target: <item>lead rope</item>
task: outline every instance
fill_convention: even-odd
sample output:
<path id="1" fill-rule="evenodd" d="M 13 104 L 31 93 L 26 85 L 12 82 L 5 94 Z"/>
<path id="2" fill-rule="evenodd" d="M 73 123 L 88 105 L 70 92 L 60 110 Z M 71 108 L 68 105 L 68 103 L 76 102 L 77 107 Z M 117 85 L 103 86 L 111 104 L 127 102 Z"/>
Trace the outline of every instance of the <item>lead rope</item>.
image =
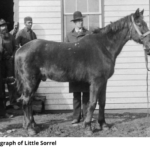
<path id="1" fill-rule="evenodd" d="M 150 71 L 148 67 L 148 59 L 145 47 L 144 49 L 145 53 L 145 61 L 147 72 L 146 80 L 147 84 L 147 117 L 149 117 L 149 101 L 148 88 L 148 71 Z M 134 21 L 133 15 L 132 17 L 131 15 L 131 19 L 134 27 L 137 32 L 141 38 L 141 39 L 145 37 L 149 34 L 150 34 L 150 31 L 148 31 L 145 33 L 143 35 L 137 27 Z M 130 33 L 132 29 L 133 28 L 131 28 Z"/>
<path id="2" fill-rule="evenodd" d="M 148 67 L 148 59 L 147 54 L 145 49 L 145 61 L 147 72 L 146 78 L 147 88 L 147 117 L 149 117 L 149 101 L 148 88 L 149 84 L 148 83 L 148 71 L 150 71 Z"/>

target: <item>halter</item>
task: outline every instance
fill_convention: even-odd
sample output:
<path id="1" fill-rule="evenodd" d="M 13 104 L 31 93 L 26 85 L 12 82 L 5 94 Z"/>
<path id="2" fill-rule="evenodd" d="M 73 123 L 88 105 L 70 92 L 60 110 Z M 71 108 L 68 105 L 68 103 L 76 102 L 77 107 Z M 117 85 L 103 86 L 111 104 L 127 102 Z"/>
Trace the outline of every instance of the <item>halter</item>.
<path id="1" fill-rule="evenodd" d="M 133 25 L 135 29 L 139 35 L 141 40 L 145 37 L 150 34 L 150 31 L 145 32 L 147 33 L 142 34 L 141 32 L 138 28 L 134 21 L 133 16 L 131 16 L 131 18 Z M 145 58 L 147 71 L 150 71 L 150 69 L 148 67 L 148 60 L 147 55 L 148 51 L 149 50 L 145 49 Z M 131 33 L 132 29 L 131 27 L 130 33 L 130 37 L 131 37 Z"/>
<path id="2" fill-rule="evenodd" d="M 149 115 L 149 102 L 148 89 L 148 85 L 149 87 L 148 82 L 148 71 L 150 71 L 150 69 L 148 67 L 148 60 L 147 53 L 148 53 L 147 49 L 144 49 L 145 55 L 145 60 L 147 72 L 146 80 L 147 84 L 147 118 Z M 134 21 L 133 16 L 131 16 L 131 18 L 133 25 L 135 29 L 139 35 L 141 40 L 141 42 L 143 38 L 150 34 L 150 31 L 145 32 L 147 33 L 142 34 L 138 28 Z M 132 29 L 131 27 L 131 29 L 130 32 Z"/>
<path id="3" fill-rule="evenodd" d="M 138 28 L 134 21 L 133 16 L 131 16 L 131 19 L 134 27 L 138 34 L 139 34 L 140 38 L 141 39 L 142 39 L 148 35 L 149 33 L 150 35 L 150 31 L 145 32 L 147 33 L 142 34 L 140 30 Z"/>

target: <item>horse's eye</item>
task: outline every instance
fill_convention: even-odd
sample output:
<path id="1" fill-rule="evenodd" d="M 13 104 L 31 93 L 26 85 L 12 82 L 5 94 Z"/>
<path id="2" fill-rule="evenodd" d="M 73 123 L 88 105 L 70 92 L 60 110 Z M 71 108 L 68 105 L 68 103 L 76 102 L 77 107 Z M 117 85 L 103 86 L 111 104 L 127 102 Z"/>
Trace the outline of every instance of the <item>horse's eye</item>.
<path id="1" fill-rule="evenodd" d="M 142 26 L 140 22 L 136 24 L 139 26 L 140 28 Z"/>
<path id="2" fill-rule="evenodd" d="M 140 27 L 142 27 L 141 23 L 139 26 Z"/>

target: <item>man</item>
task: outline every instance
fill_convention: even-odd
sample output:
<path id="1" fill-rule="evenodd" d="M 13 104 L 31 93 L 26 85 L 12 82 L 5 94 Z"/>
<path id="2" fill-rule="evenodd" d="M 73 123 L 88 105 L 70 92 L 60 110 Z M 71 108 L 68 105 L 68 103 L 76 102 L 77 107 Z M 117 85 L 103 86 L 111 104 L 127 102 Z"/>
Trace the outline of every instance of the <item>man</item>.
<path id="1" fill-rule="evenodd" d="M 16 96 L 14 96 L 14 93 L 16 93 L 15 89 L 16 91 L 16 86 L 15 88 L 14 84 L 11 83 L 15 83 L 14 80 L 15 82 L 15 78 L 13 77 L 11 78 L 7 78 L 7 85 L 9 85 L 11 92 L 12 90 L 13 95 L 15 98 L 16 100 Z M 19 22 L 15 22 L 14 24 L 14 28 L 9 32 L 14 38 L 15 40 L 16 35 L 19 30 Z M 12 96 L 10 99 L 14 99 Z M 15 109 L 17 106 L 14 105 Z"/>
<path id="2" fill-rule="evenodd" d="M 3 94 L 1 101 L 3 98 L 3 104 L 2 106 L 4 110 L 5 108 L 5 87 L 4 83 L 5 85 L 4 78 L 6 82 L 8 78 L 12 78 L 14 75 L 14 62 L 13 64 L 14 60 L 14 56 L 16 49 L 15 45 L 15 41 L 12 35 L 8 32 L 7 25 L 8 24 L 4 19 L 0 19 L 0 41 L 1 57 L 1 65 L 0 67 L 2 71 L 1 70 L 1 75 L 0 75 L 2 79 L 1 80 L 1 85 L 3 87 L 2 94 L 3 92 L 2 96 Z M 8 89 L 9 93 L 9 97 L 12 97 L 12 94 L 11 89 L 9 84 L 7 84 Z"/>
<path id="3" fill-rule="evenodd" d="M 36 34 L 32 31 L 31 27 L 32 29 L 32 23 L 33 25 L 32 18 L 30 17 L 25 17 L 24 20 L 25 28 L 21 30 L 17 33 L 16 38 L 15 37 L 17 47 L 18 49 L 21 45 L 22 46 L 32 40 L 37 39 Z"/>
<path id="4" fill-rule="evenodd" d="M 4 106 L 5 101 L 4 86 L 3 80 L 2 69 L 3 71 L 2 66 L 2 54 L 3 50 L 2 43 L 2 38 L 0 35 L 0 116 L 4 116 L 6 112 L 5 111 L 5 104 Z"/>
<path id="5" fill-rule="evenodd" d="M 73 92 L 73 119 L 72 124 L 79 123 L 81 119 L 81 117 L 85 118 L 87 111 L 87 107 L 89 100 L 89 84 L 84 82 L 70 82 L 69 85 L 69 92 Z M 77 12 L 74 12 L 73 17 L 74 19 L 72 20 L 70 20 L 74 22 L 75 27 L 71 32 L 67 34 L 65 41 L 66 42 L 76 42 L 83 38 L 85 36 L 91 33 L 83 27 L 83 18 L 86 17 L 81 15 L 83 14 L 79 11 L 75 11 Z M 82 94 L 83 112 L 82 117 L 81 114 L 81 94 Z"/>
<path id="6" fill-rule="evenodd" d="M 2 39 L 2 41 L 1 45 L 3 48 L 2 58 L 3 62 L 4 71 L 4 75 L 5 79 L 6 77 L 10 77 L 14 76 L 13 58 L 16 50 L 15 44 L 15 40 L 12 35 L 8 32 L 7 25 L 8 24 L 4 19 L 0 19 L 0 35 Z"/>
<path id="7" fill-rule="evenodd" d="M 12 29 L 10 32 L 10 34 L 13 35 L 14 39 L 15 38 L 17 33 L 19 30 L 19 22 L 15 22 L 14 25 L 13 31 Z"/>

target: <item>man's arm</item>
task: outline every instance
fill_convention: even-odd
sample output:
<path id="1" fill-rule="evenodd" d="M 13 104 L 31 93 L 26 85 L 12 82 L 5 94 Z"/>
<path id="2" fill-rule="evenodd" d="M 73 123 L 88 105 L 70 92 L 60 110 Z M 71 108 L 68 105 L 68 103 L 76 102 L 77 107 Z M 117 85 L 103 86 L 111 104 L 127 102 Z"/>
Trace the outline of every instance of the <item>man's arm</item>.
<path id="1" fill-rule="evenodd" d="M 36 32 L 32 32 L 34 36 L 34 39 L 37 39 L 37 37 L 35 33 Z"/>
<path id="2" fill-rule="evenodd" d="M 16 51 L 18 48 L 16 45 L 15 39 L 12 35 L 12 42 L 13 52 L 13 56 L 14 56 Z"/>
<path id="3" fill-rule="evenodd" d="M 15 46 L 17 50 L 20 46 L 21 40 L 21 35 L 20 31 L 16 34 L 15 41 Z"/>
<path id="4" fill-rule="evenodd" d="M 36 33 L 35 35 L 35 39 L 37 39 Z"/>

